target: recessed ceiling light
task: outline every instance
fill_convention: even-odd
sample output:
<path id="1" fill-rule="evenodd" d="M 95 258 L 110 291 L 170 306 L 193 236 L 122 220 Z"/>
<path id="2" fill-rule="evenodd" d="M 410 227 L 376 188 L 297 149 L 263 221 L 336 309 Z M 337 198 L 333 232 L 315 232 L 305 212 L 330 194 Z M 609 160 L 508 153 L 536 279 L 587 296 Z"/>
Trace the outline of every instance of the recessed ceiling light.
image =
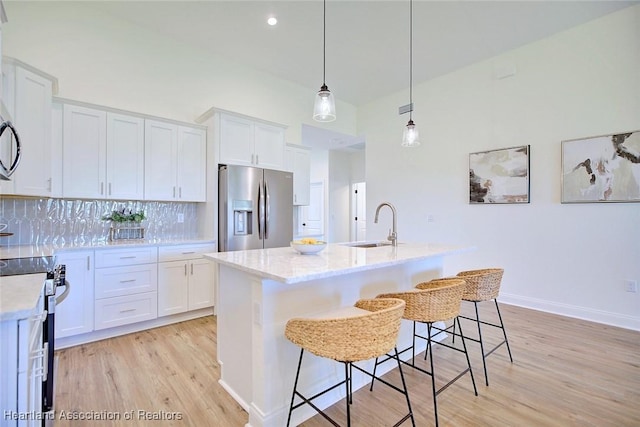
<path id="1" fill-rule="evenodd" d="M 274 26 L 278 23 L 277 18 L 272 16 L 268 18 L 267 22 L 270 26 Z"/>

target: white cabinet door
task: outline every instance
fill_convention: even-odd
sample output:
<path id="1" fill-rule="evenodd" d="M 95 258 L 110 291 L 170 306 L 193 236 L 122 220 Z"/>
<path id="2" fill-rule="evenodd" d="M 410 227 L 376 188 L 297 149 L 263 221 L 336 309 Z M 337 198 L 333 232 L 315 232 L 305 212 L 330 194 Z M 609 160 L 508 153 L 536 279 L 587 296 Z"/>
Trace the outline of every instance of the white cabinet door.
<path id="1" fill-rule="evenodd" d="M 21 149 L 22 155 L 20 166 L 13 175 L 15 194 L 37 196 L 51 196 L 52 165 L 51 160 L 51 149 L 52 145 L 51 132 L 52 81 L 20 67 L 16 67 L 15 81 L 16 85 L 14 122 L 19 134 L 22 145 Z"/>
<path id="2" fill-rule="evenodd" d="M 70 197 L 87 198 L 104 198 L 106 193 L 106 112 L 85 107 L 65 104 L 63 108 L 63 195 L 66 199 Z"/>
<path id="3" fill-rule="evenodd" d="M 14 194 L 30 196 L 51 196 L 52 162 L 51 114 L 52 100 L 52 80 L 39 74 L 34 70 L 24 68 L 19 62 L 9 60 L 4 63 L 2 70 L 3 79 L 3 94 L 2 99 L 20 136 L 21 146 L 21 160 L 18 168 L 9 181 L 0 182 L 1 194 Z M 6 166 L 10 165 L 17 147 L 9 132 L 5 132 L 0 142 L 0 157 Z"/>
<path id="4" fill-rule="evenodd" d="M 184 312 L 188 310 L 188 280 L 189 276 L 188 265 L 187 261 L 170 261 L 168 262 L 162 262 L 158 264 L 158 316 L 164 316 Z"/>
<path id="5" fill-rule="evenodd" d="M 185 127 L 187 126 L 179 126 L 178 131 L 177 162 L 177 185 L 178 189 L 177 196 L 180 201 L 202 202 L 206 201 L 206 133 L 204 129 Z"/>
<path id="6" fill-rule="evenodd" d="M 256 121 L 254 131 L 254 143 L 255 165 L 263 168 L 279 170 L 284 170 L 284 150 L 285 146 L 284 137 L 284 130 L 283 128 L 262 123 Z"/>
<path id="7" fill-rule="evenodd" d="M 206 201 L 206 133 L 204 129 L 181 126 L 170 123 L 152 120 L 145 120 L 145 134 L 144 199 L 149 200 L 185 201 Z"/>
<path id="8" fill-rule="evenodd" d="M 70 285 L 70 290 L 65 300 L 56 306 L 55 319 L 56 339 L 94 331 L 94 274 L 93 251 L 71 251 L 56 254 L 57 264 L 66 264 L 66 278 Z"/>
<path id="9" fill-rule="evenodd" d="M 198 259 L 190 261 L 190 266 L 188 288 L 188 306 L 189 310 L 194 310 L 202 308 L 211 307 L 214 305 L 214 264 L 206 259 Z"/>
<path id="10" fill-rule="evenodd" d="M 202 258 L 202 254 L 215 251 L 215 245 L 209 244 L 196 244 L 193 245 L 163 246 L 159 248 L 158 281 L 158 316 L 167 315 L 214 306 L 214 263 Z"/>
<path id="11" fill-rule="evenodd" d="M 173 124 L 152 120 L 145 120 L 145 140 L 144 197 L 147 200 L 174 200 L 177 194 L 176 183 L 176 178 L 177 164 L 175 156 L 175 150 L 177 143 L 177 126 Z"/>
<path id="12" fill-rule="evenodd" d="M 293 145 L 286 145 L 286 160 L 285 165 L 286 169 L 293 172 L 293 205 L 309 205 L 310 201 L 310 149 L 306 147 Z"/>
<path id="13" fill-rule="evenodd" d="M 269 169 L 285 170 L 285 144 L 284 140 L 285 128 L 228 114 L 220 113 L 220 120 L 219 147 L 220 153 L 219 160 L 220 164 L 251 166 Z"/>
<path id="14" fill-rule="evenodd" d="M 247 119 L 225 114 L 220 114 L 220 159 L 219 163 L 233 165 L 254 166 L 254 125 L 252 121 Z"/>
<path id="15" fill-rule="evenodd" d="M 136 117 L 108 112 L 106 116 L 107 124 L 107 132 L 106 147 L 107 151 L 106 162 L 106 197 L 112 199 L 142 200 L 144 195 L 144 119 Z"/>

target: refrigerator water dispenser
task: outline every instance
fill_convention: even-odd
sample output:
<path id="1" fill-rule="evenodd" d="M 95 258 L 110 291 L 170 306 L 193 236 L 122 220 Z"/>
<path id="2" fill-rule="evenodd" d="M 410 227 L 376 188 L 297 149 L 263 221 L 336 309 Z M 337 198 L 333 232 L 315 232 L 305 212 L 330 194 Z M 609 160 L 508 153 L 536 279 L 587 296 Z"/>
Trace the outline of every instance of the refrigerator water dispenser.
<path id="1" fill-rule="evenodd" d="M 234 229 L 233 235 L 252 235 L 252 200 L 234 200 L 233 203 Z"/>

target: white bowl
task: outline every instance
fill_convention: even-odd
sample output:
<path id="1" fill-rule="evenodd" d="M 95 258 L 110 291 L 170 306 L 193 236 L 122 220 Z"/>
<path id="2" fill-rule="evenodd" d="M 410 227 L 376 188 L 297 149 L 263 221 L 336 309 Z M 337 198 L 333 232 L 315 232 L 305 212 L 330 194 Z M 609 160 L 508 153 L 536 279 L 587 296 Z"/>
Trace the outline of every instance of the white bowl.
<path id="1" fill-rule="evenodd" d="M 301 254 L 315 254 L 323 250 L 326 246 L 326 242 L 322 241 L 318 241 L 317 243 L 313 244 L 306 244 L 296 241 L 292 241 L 289 245 Z"/>

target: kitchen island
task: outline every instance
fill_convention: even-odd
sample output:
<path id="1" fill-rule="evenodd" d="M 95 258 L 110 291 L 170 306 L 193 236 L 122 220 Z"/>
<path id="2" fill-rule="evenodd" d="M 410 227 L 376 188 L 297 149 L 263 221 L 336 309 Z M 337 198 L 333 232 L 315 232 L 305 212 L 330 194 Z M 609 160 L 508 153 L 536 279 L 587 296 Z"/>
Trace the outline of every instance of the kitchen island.
<path id="1" fill-rule="evenodd" d="M 217 299 L 217 354 L 221 369 L 221 384 L 249 414 L 248 427 L 282 427 L 286 422 L 299 352 L 299 348 L 284 337 L 285 322 L 294 317 L 306 317 L 352 305 L 360 298 L 372 298 L 381 293 L 413 289 L 419 282 L 441 277 L 444 257 L 467 251 L 468 247 L 413 243 L 363 248 L 340 243 L 327 245 L 326 249 L 316 255 L 300 255 L 291 247 L 204 254 L 205 258 L 217 263 L 218 284 Z M 317 357 L 307 353 L 300 375 L 300 386 L 310 395 L 327 387 L 342 379 L 342 368 L 337 362 Z M 313 402 L 323 409 L 344 397 L 340 387 Z M 296 425 L 316 414 L 314 410 L 306 405 L 293 412 L 292 425 Z M 412 337 L 411 325 L 404 321 L 399 338 L 399 349 L 410 345 Z M 353 384 L 354 390 L 364 385 L 369 379 L 354 373 Z M 377 369 L 391 370 L 395 365 L 389 361 Z"/>

